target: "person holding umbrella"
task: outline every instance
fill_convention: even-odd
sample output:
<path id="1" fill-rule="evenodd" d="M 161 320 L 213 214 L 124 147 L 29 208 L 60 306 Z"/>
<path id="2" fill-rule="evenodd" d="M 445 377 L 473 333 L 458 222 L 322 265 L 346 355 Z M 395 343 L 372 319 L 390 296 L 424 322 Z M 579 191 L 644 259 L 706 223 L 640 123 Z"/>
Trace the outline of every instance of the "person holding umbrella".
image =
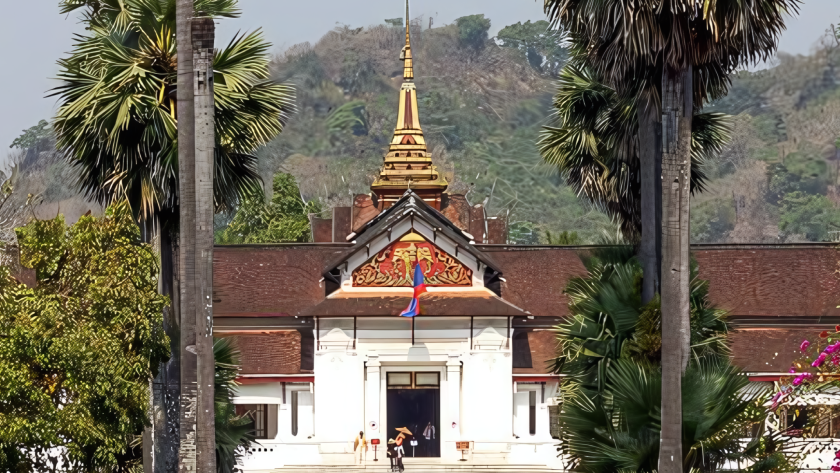
<path id="1" fill-rule="evenodd" d="M 412 435 L 411 431 L 406 428 L 408 427 L 399 427 L 395 429 L 399 432 L 396 438 L 396 449 L 401 457 L 405 456 L 404 444 L 407 439 Z"/>

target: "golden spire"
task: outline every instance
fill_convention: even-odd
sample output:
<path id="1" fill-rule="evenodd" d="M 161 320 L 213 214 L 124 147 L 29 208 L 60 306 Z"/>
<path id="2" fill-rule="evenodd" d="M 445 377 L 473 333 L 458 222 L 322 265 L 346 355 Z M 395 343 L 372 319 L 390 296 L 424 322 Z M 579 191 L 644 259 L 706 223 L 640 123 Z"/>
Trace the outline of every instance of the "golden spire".
<path id="1" fill-rule="evenodd" d="M 410 42 L 409 0 L 406 0 L 406 40 L 405 45 L 401 53 L 400 59 L 404 61 L 404 81 L 413 81 L 414 77 L 413 70 L 413 61 Z"/>
<path id="2" fill-rule="evenodd" d="M 397 123 L 391 143 L 379 176 L 371 187 L 381 201 L 380 209 L 388 207 L 395 201 L 409 188 L 433 205 L 439 208 L 440 196 L 448 185 L 446 179 L 437 171 L 428 152 L 419 120 L 418 112 L 416 87 L 413 81 L 414 77 L 410 38 L 409 4 L 406 0 L 406 43 L 399 57 L 404 61 L 404 81 L 400 89 L 399 106 Z"/>

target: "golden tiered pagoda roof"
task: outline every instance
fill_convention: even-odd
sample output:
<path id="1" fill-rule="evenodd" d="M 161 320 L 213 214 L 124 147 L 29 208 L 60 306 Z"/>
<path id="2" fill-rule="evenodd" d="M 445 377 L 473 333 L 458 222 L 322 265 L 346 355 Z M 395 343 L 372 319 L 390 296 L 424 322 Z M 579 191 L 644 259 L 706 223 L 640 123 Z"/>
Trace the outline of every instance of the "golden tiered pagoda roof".
<path id="1" fill-rule="evenodd" d="M 400 57 L 404 62 L 404 81 L 401 88 L 397 123 L 389 149 L 384 159 L 384 164 L 378 177 L 371 187 L 373 191 L 400 190 L 410 189 L 419 191 L 431 190 L 441 194 L 449 184 L 433 164 L 431 155 L 428 151 L 419 120 L 416 88 L 414 80 L 413 62 L 410 39 L 408 0 L 406 3 L 406 42 Z"/>

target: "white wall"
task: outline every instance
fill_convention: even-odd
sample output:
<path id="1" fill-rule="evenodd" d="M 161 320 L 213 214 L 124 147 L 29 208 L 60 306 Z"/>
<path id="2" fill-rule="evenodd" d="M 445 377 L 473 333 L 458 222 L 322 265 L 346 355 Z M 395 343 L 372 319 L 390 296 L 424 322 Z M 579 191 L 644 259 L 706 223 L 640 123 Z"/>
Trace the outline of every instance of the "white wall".
<path id="1" fill-rule="evenodd" d="M 344 445 L 353 440 L 360 430 L 364 430 L 364 373 L 362 357 L 344 350 L 317 352 L 314 359 L 315 377 L 314 407 L 315 413 L 315 439 L 321 442 L 338 443 L 343 445 L 329 448 L 344 451 Z"/>

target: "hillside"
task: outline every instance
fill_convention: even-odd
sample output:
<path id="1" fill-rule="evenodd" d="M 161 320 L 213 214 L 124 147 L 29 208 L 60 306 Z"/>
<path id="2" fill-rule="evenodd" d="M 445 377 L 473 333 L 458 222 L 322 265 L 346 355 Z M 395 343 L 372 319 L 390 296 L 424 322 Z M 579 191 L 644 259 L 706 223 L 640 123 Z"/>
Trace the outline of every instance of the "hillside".
<path id="1" fill-rule="evenodd" d="M 461 37 L 467 26 L 457 24 L 422 30 L 419 19 L 412 24 L 412 39 L 420 118 L 435 163 L 446 172 L 452 191 L 466 193 L 472 204 L 486 202 L 491 215 L 509 215 L 518 242 L 546 241 L 548 232 L 576 231 L 586 242 L 612 226 L 607 218 L 597 210 L 579 201 L 556 173 L 542 164 L 535 145 L 541 128 L 549 117 L 554 75 L 564 56 L 555 39 L 544 36 L 546 22 L 519 24 L 501 31 L 496 41 L 481 38 L 471 42 Z M 275 77 L 298 85 L 298 112 L 285 132 L 260 155 L 264 177 L 281 168 L 297 176 L 304 197 L 323 199 L 326 208 L 336 205 L 349 205 L 352 194 L 370 192 L 370 185 L 378 171 L 396 122 L 398 90 L 402 80 L 402 64 L 398 59 L 405 35 L 400 19 L 391 20 L 391 24 L 355 29 L 345 27 L 334 29 L 314 45 L 302 44 L 291 48 L 275 60 Z M 490 26 L 488 21 L 476 16 L 467 20 Z"/>
<path id="2" fill-rule="evenodd" d="M 731 94 L 709 108 L 734 115 L 733 138 L 722 155 L 707 167 L 713 179 L 707 190 L 692 200 L 692 238 L 698 242 L 783 242 L 836 240 L 840 226 L 840 196 L 838 179 L 840 123 L 840 43 L 829 35 L 811 56 L 778 55 L 776 67 L 753 73 L 742 72 L 734 76 Z"/>
<path id="3" fill-rule="evenodd" d="M 412 23 L 412 43 L 421 122 L 436 164 L 447 173 L 451 191 L 465 193 L 472 204 L 486 202 L 490 215 L 506 215 L 512 223 L 512 240 L 521 244 L 558 242 L 548 236 L 575 231 L 580 238 L 560 241 L 594 242 L 602 232 L 615 232 L 610 220 L 598 210 L 580 201 L 552 168 L 543 165 L 535 146 L 542 126 L 550 122 L 556 75 L 566 56 L 556 36 L 546 34 L 546 22 L 514 24 L 502 29 L 497 38 L 486 38 L 489 21 L 476 14 L 440 28 L 423 28 L 420 18 Z M 829 37 L 809 56 L 779 56 L 775 66 L 763 71 L 734 74 L 730 95 L 708 108 L 733 115 L 733 138 L 722 155 L 705 166 L 710 179 L 705 191 L 692 198 L 692 238 L 694 242 L 783 242 L 837 240 L 840 229 L 840 66 L 840 40 Z M 398 91 L 402 79 L 399 52 L 405 42 L 401 18 L 365 28 L 340 27 L 328 32 L 316 44 L 297 44 L 276 57 L 272 65 L 275 79 L 297 84 L 297 111 L 286 130 L 259 153 L 261 175 L 268 184 L 278 170 L 290 172 L 298 179 L 304 199 L 318 199 L 324 208 L 350 204 L 353 194 L 369 192 L 396 122 Z M 72 188 L 73 172 L 54 151 L 48 127 L 41 124 L 30 129 L 13 145 L 12 158 L 19 166 L 13 197 L 6 208 L 21 208 L 31 194 L 38 197 L 32 210 L 40 219 L 64 212 L 71 222 L 90 209 L 100 211 L 99 206 L 84 201 Z M 231 217 L 221 216 L 220 225 Z"/>

